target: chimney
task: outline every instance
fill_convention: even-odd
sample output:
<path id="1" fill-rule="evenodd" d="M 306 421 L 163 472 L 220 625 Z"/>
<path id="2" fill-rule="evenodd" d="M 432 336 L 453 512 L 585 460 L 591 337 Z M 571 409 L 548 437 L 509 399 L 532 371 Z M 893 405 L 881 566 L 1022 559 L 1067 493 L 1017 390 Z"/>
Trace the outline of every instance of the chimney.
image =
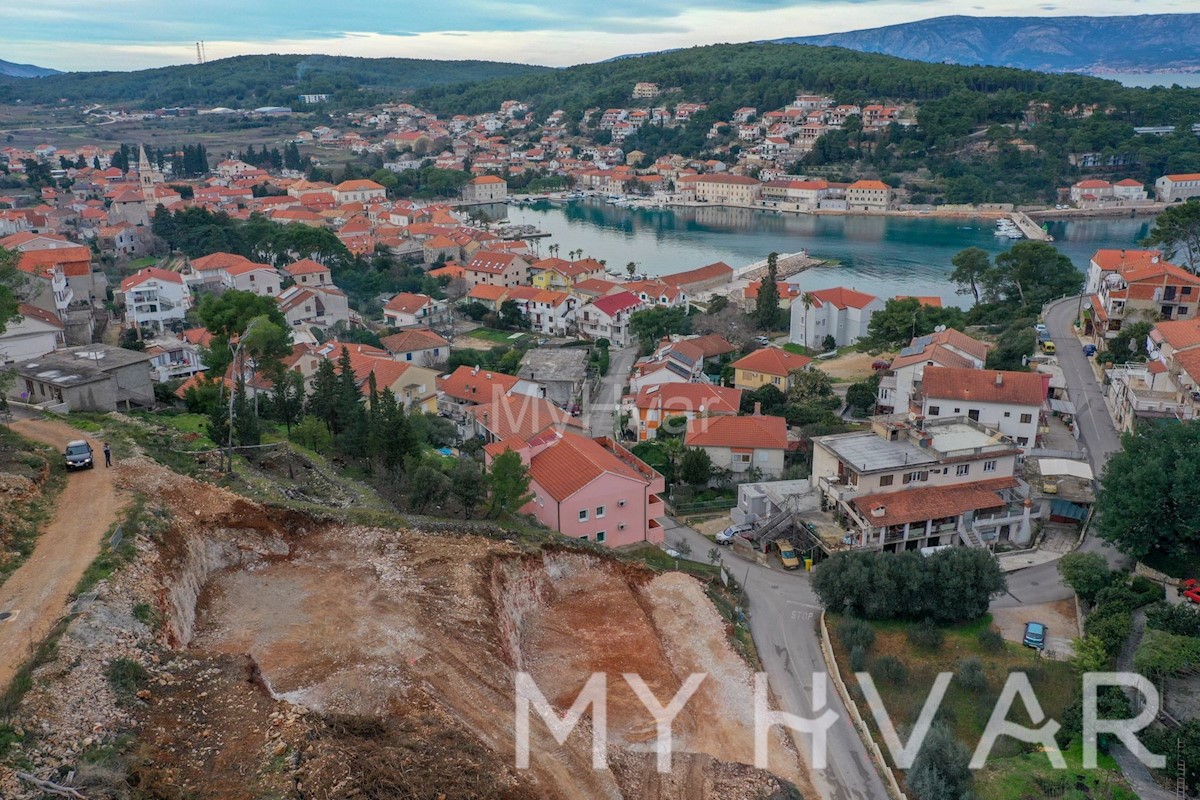
<path id="1" fill-rule="evenodd" d="M 761 416 L 762 405 L 760 401 L 756 401 L 754 404 L 753 416 Z"/>
<path id="2" fill-rule="evenodd" d="M 998 388 L 1003 385 L 1003 375 L 1001 372 L 997 372 L 995 379 L 995 384 Z"/>

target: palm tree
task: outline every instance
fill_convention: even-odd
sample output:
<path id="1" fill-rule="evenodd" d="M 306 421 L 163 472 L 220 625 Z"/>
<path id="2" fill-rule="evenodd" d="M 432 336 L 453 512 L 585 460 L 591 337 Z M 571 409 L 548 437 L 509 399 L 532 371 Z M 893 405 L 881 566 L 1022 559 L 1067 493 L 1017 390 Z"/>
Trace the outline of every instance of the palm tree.
<path id="1" fill-rule="evenodd" d="M 636 262 L 631 261 L 626 264 L 626 270 L 630 278 L 634 277 L 638 266 Z"/>

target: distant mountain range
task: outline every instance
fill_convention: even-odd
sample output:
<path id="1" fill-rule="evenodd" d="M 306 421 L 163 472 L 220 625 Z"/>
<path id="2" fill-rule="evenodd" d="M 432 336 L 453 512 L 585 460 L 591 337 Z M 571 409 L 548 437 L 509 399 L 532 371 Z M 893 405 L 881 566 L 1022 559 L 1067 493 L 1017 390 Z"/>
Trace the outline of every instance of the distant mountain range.
<path id="1" fill-rule="evenodd" d="M 1200 14 L 1163 14 L 1130 16 L 1006 17 L 945 16 L 904 24 L 832 34 L 779 39 L 774 42 L 832 46 L 929 62 L 1001 66 L 1052 72 L 1136 72 L 1200 70 Z"/>
<path id="2" fill-rule="evenodd" d="M 9 62 L 4 60 L 0 60 L 0 75 L 18 78 L 38 78 L 57 74 L 61 74 L 59 70 L 32 65 Z"/>

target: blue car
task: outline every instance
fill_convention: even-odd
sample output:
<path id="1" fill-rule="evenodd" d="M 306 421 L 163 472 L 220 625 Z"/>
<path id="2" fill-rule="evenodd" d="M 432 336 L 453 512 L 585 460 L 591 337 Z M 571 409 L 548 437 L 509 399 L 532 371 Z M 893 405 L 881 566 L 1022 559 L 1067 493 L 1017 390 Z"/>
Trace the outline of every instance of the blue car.
<path id="1" fill-rule="evenodd" d="M 1047 633 L 1046 626 L 1042 623 L 1030 621 L 1026 623 L 1023 644 L 1040 651 L 1044 649 Z"/>
<path id="2" fill-rule="evenodd" d="M 1092 344 L 1085 344 L 1082 349 L 1084 355 L 1088 357 L 1094 356 L 1097 351 L 1096 345 Z"/>

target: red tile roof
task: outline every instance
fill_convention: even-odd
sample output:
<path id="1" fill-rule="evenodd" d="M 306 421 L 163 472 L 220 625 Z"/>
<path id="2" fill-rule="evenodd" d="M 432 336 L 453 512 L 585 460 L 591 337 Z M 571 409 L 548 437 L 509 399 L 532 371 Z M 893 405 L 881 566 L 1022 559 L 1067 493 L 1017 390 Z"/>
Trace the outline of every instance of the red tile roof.
<path id="1" fill-rule="evenodd" d="M 1013 478 L 998 478 L 959 485 L 919 488 L 884 494 L 868 495 L 854 498 L 852 502 L 865 519 L 874 526 L 878 527 L 958 516 L 967 511 L 977 511 L 1004 505 L 1004 500 L 996 493 L 1001 490 L 1016 487 L 1017 481 Z"/>
<path id="2" fill-rule="evenodd" d="M 497 397 L 508 393 L 519 381 L 517 377 L 498 372 L 462 365 L 449 375 L 439 380 L 439 389 L 448 396 L 475 403 L 490 403 Z"/>
<path id="3" fill-rule="evenodd" d="M 828 303 L 839 309 L 844 309 L 848 307 L 862 309 L 872 302 L 878 299 L 874 296 L 842 287 L 837 287 L 828 289 L 817 290 L 810 293 L 816 302 L 816 307 L 821 307 L 824 303 Z"/>
<path id="4" fill-rule="evenodd" d="M 192 269 L 198 272 L 220 270 L 241 264 L 254 263 L 240 255 L 224 252 L 218 252 L 198 258 L 191 259 L 190 264 Z"/>
<path id="5" fill-rule="evenodd" d="M 989 370 L 985 369 L 966 369 L 931 366 L 924 371 L 922 390 L 927 399 L 948 399 L 969 402 L 984 402 L 1031 406 L 1040 406 L 1046 395 L 1046 388 L 1040 373 Z"/>
<path id="6" fill-rule="evenodd" d="M 1101 270 L 1123 272 L 1129 269 L 1148 266 L 1161 260 L 1163 254 L 1158 250 L 1108 249 L 1100 249 L 1095 252 L 1091 259 Z"/>
<path id="7" fill-rule="evenodd" d="M 562 502 L 606 474 L 617 476 L 644 484 L 648 482 L 646 478 L 607 449 L 593 440 L 570 432 L 563 432 L 557 442 L 550 445 L 532 458 L 529 467 L 530 477 L 558 502 Z"/>
<path id="8" fill-rule="evenodd" d="M 770 347 L 764 347 L 736 361 L 731 365 L 736 369 L 740 369 L 783 377 L 788 375 L 792 370 L 803 369 L 812 363 L 813 359 L 805 356 L 790 353 L 780 348 Z"/>
<path id="9" fill-rule="evenodd" d="M 654 386 L 643 387 L 638 393 L 634 402 L 636 408 L 643 409 L 657 409 L 669 412 L 684 412 L 718 414 L 738 414 L 743 390 L 705 384 L 687 383 L 667 383 Z"/>
<path id="10" fill-rule="evenodd" d="M 467 413 L 499 440 L 515 437 L 528 439 L 552 426 L 559 428 L 567 426 L 582 430 L 583 423 L 546 399 L 520 394 L 514 394 L 501 397 L 489 402 L 473 406 Z"/>
<path id="11" fill-rule="evenodd" d="M 148 267 L 140 270 L 133 275 L 125 278 L 120 285 L 120 291 L 125 292 L 149 280 L 156 280 L 183 285 L 183 277 L 178 273 L 152 267 Z"/>
<path id="12" fill-rule="evenodd" d="M 719 278 L 731 279 L 734 272 L 733 268 L 723 262 L 713 262 L 715 263 L 687 271 L 661 276 L 660 280 L 673 286 L 682 287 L 692 284 L 709 281 Z"/>
<path id="13" fill-rule="evenodd" d="M 62 329 L 66 326 L 54 313 L 28 303 L 20 303 L 18 310 L 21 315 L 27 318 L 35 319 L 51 326 Z"/>
<path id="14" fill-rule="evenodd" d="M 401 331 L 395 334 L 382 338 L 381 343 L 388 351 L 395 354 L 448 346 L 449 342 L 438 334 L 426 328 L 416 328 Z"/>
<path id="15" fill-rule="evenodd" d="M 711 358 L 729 353 L 735 352 L 737 348 L 721 336 L 716 334 L 710 334 L 692 338 L 687 340 L 690 344 L 699 348 L 703 353 L 703 358 Z"/>
<path id="16" fill-rule="evenodd" d="M 613 294 L 599 297 L 593 300 L 591 305 L 611 317 L 623 311 L 640 307 L 642 304 L 640 299 L 635 295 L 627 291 L 623 291 Z"/>
<path id="17" fill-rule="evenodd" d="M 942 307 L 942 299 L 937 296 L 896 296 L 896 300 L 910 299 L 914 299 L 918 301 L 920 305 L 931 307 Z"/>
<path id="18" fill-rule="evenodd" d="M 782 417 L 764 416 L 714 416 L 696 418 L 689 421 L 685 437 L 685 446 L 731 447 L 765 449 L 786 449 L 788 445 L 786 420 Z"/>
<path id="19" fill-rule="evenodd" d="M 35 275 L 41 275 L 57 266 L 61 266 L 64 276 L 87 276 L 91 270 L 90 261 L 92 252 L 85 246 L 73 246 L 71 247 L 34 250 L 22 252 L 17 265 L 20 270 Z"/>
<path id="20" fill-rule="evenodd" d="M 425 308 L 433 305 L 433 299 L 426 295 L 413 293 L 401 292 L 392 297 L 384 307 L 385 311 L 389 310 L 404 314 L 415 314 Z"/>
<path id="21" fill-rule="evenodd" d="M 307 274 L 314 274 L 331 271 L 329 267 L 321 264 L 310 259 L 306 258 L 290 264 L 284 267 L 284 271 L 293 276 L 297 276 Z"/>
<path id="22" fill-rule="evenodd" d="M 493 251 L 479 251 L 464 268 L 468 271 L 502 274 L 520 257 L 512 253 Z"/>
<path id="23" fill-rule="evenodd" d="M 1174 350 L 1180 350 L 1200 345 L 1200 318 L 1193 319 L 1157 322 L 1151 332 L 1151 337 L 1157 342 L 1169 344 Z"/>

